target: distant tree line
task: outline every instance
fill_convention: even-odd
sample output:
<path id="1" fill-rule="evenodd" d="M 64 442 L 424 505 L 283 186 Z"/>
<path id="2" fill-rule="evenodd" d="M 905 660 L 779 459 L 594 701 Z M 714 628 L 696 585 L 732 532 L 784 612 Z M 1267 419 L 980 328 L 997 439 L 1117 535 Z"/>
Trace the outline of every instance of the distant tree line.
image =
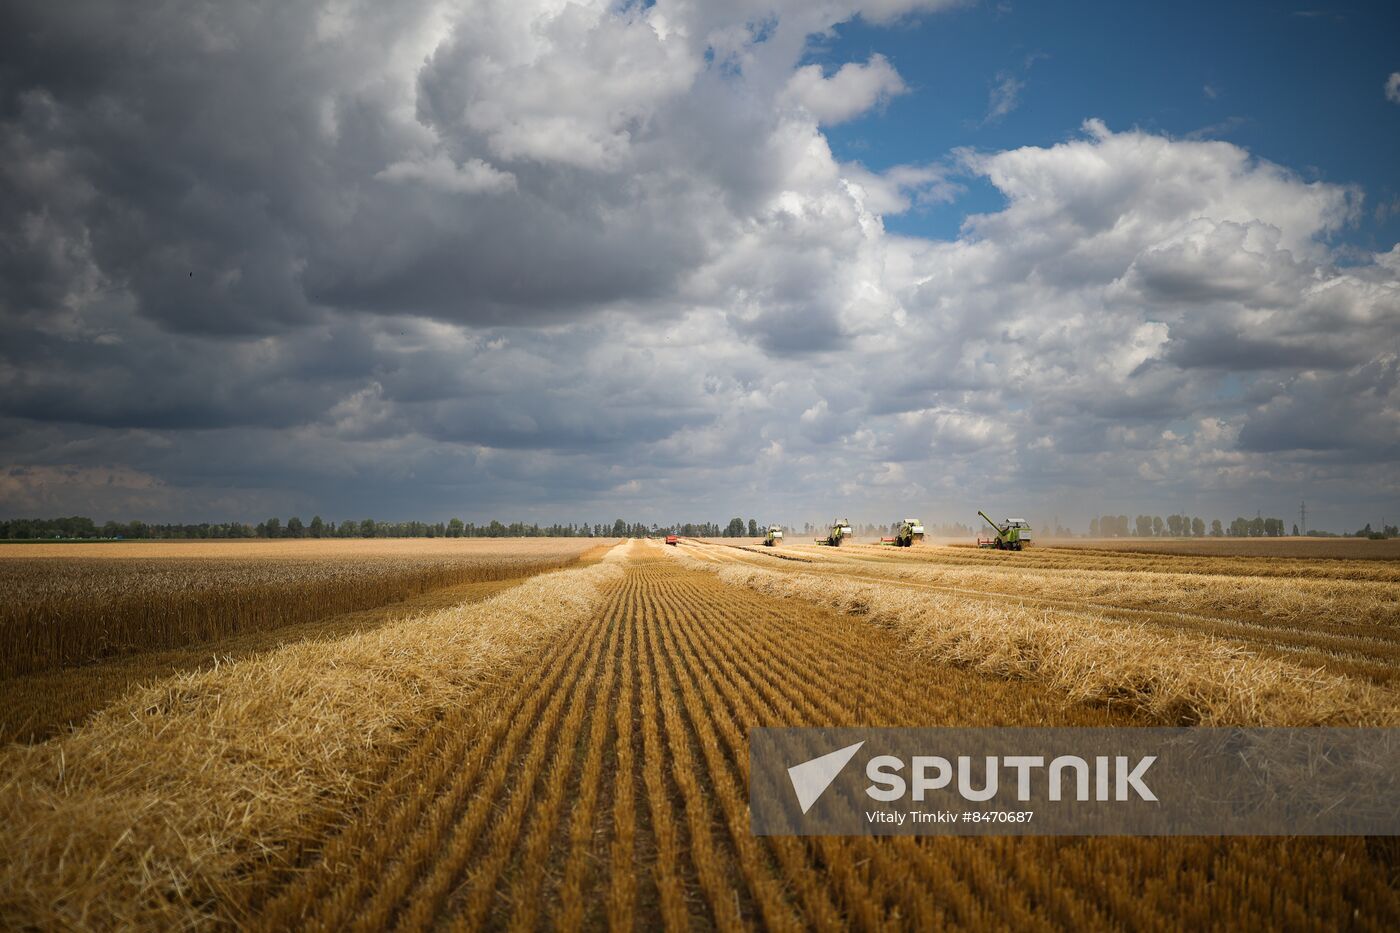
<path id="1" fill-rule="evenodd" d="M 614 523 L 577 523 L 542 525 L 517 522 L 507 524 L 496 520 L 480 525 L 454 518 L 446 522 L 394 522 L 366 519 L 326 522 L 319 514 L 306 523 L 294 515 L 284 523 L 277 516 L 253 525 L 239 522 L 213 523 L 149 523 L 140 521 L 122 522 L 109 521 L 99 526 L 91 519 L 79 516 L 50 519 L 14 519 L 0 522 L 0 539 L 181 539 L 306 538 L 475 537 L 635 537 L 657 532 L 657 526 L 617 519 Z M 686 525 L 691 529 L 715 529 L 709 533 L 718 534 L 718 525 Z"/>
<path id="2" fill-rule="evenodd" d="M 660 525 L 617 519 L 613 522 L 553 524 L 491 521 L 480 525 L 454 518 L 446 522 L 392 522 L 367 519 L 326 522 L 318 515 L 305 523 L 296 515 L 283 522 L 277 516 L 253 525 L 239 522 L 186 524 L 107 521 L 99 526 L 91 518 L 76 516 L 45 519 L 13 519 L 0 521 L 0 540 L 65 539 L 215 539 L 466 537 L 639 537 L 675 534 L 692 537 L 759 537 L 768 526 L 754 518 L 732 518 L 725 526 L 713 522 Z M 1281 519 L 1236 517 L 1227 527 L 1217 518 L 1207 527 L 1203 519 L 1184 515 L 1158 516 L 1106 515 L 1090 520 L 1090 537 L 1279 537 L 1288 534 Z M 929 534 L 936 537 L 968 537 L 973 529 L 961 523 L 926 526 Z M 1369 523 L 1353 534 L 1358 537 L 1385 538 L 1400 537 L 1400 527 L 1382 523 L 1379 531 Z M 858 536 L 893 535 L 894 524 L 854 524 L 853 529 Z M 804 523 L 804 534 L 824 533 L 828 526 Z M 1057 529 L 1057 536 L 1068 536 L 1068 529 Z M 1301 533 L 1295 523 L 1292 535 Z M 1314 530 L 1309 535 L 1328 534 Z"/>
<path id="3" fill-rule="evenodd" d="M 1211 520 L 1209 531 L 1203 518 L 1172 514 L 1164 520 L 1161 516 L 1138 515 L 1131 522 L 1126 515 L 1106 515 L 1090 520 L 1090 537 L 1281 537 L 1289 533 L 1282 519 L 1257 516 L 1253 518 L 1237 517 L 1226 526 L 1218 519 Z M 1297 524 L 1292 527 L 1292 535 L 1300 534 Z"/>
<path id="4" fill-rule="evenodd" d="M 725 527 L 715 522 L 662 524 L 624 521 L 621 517 L 612 522 L 551 524 L 491 521 L 482 525 L 453 518 L 446 522 L 392 522 L 366 518 L 327 522 L 319 515 L 306 522 L 295 515 L 284 522 L 276 516 L 253 525 L 239 522 L 183 524 L 109 521 L 99 526 L 92 519 L 79 516 L 49 519 L 14 519 L 0 522 L 0 539 L 187 539 L 290 538 L 515 537 L 640 537 L 673 534 L 695 537 L 751 537 L 761 535 L 758 520 L 734 518 Z"/>
<path id="5" fill-rule="evenodd" d="M 102 534 L 91 518 L 76 516 L 51 519 L 16 519 L 0 522 L 0 538 L 13 539 L 54 538 L 97 538 Z"/>

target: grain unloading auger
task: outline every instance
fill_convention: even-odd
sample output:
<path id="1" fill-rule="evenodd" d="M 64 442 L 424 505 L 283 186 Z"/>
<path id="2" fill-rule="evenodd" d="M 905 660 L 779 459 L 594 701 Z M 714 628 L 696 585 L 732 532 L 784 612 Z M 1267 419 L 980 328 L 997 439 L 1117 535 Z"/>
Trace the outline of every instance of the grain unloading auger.
<path id="1" fill-rule="evenodd" d="M 778 545 L 782 541 L 784 534 L 781 525 L 770 525 L 767 530 L 763 543 L 766 546 L 773 547 Z"/>
<path id="2" fill-rule="evenodd" d="M 985 539 L 979 536 L 977 543 L 979 548 L 989 548 L 1019 551 L 1031 542 L 1031 526 L 1023 519 L 1007 519 L 1001 523 L 994 522 L 985 512 L 979 510 L 978 514 L 994 529 L 994 537 Z"/>
<path id="3" fill-rule="evenodd" d="M 925 534 L 924 527 L 918 518 L 906 518 L 900 522 L 894 537 L 881 539 L 882 544 L 900 547 L 909 547 L 918 542 L 922 542 Z"/>
<path id="4" fill-rule="evenodd" d="M 826 546 L 839 547 L 843 539 L 852 535 L 852 529 L 847 519 L 837 519 L 832 525 L 826 537 L 821 539 L 815 539 L 816 544 Z"/>

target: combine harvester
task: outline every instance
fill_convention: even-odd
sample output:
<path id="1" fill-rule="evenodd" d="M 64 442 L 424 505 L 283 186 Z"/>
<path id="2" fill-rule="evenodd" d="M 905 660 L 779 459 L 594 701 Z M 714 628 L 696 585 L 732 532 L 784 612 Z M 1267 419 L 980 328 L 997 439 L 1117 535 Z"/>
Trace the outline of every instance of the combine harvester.
<path id="1" fill-rule="evenodd" d="M 763 542 L 764 546 L 773 547 L 778 545 L 783 538 L 784 534 L 781 525 L 770 525 L 767 530 L 766 535 Z"/>
<path id="2" fill-rule="evenodd" d="M 675 546 L 677 546 L 679 540 L 677 535 L 673 534 L 668 534 L 665 539 L 665 544 Z"/>
<path id="3" fill-rule="evenodd" d="M 881 544 L 899 547 L 909 547 L 924 540 L 925 530 L 920 520 L 916 518 L 906 518 L 901 521 L 894 537 L 887 538 L 881 537 Z"/>
<path id="4" fill-rule="evenodd" d="M 815 543 L 822 546 L 839 547 L 844 538 L 852 536 L 852 529 L 848 520 L 844 519 L 834 521 L 827 536 L 822 539 L 815 539 Z"/>
<path id="5" fill-rule="evenodd" d="M 994 537 L 990 538 L 979 537 L 977 543 L 979 548 L 1019 551 L 1031 543 L 1031 526 L 1023 519 L 1007 519 L 1001 523 L 996 523 L 981 510 L 977 513 L 994 529 Z"/>

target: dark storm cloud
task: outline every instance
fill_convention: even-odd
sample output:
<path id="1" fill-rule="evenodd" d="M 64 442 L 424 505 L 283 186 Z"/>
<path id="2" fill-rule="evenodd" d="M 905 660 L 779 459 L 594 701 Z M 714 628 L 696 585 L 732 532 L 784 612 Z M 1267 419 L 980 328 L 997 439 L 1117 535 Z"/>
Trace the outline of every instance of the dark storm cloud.
<path id="1" fill-rule="evenodd" d="M 63 421 L 96 426 L 162 429 L 211 428 L 257 425 L 281 428 L 316 420 L 338 402 L 348 385 L 357 384 L 376 361 L 368 336 L 352 324 L 303 331 L 276 341 L 213 339 L 159 331 L 147 325 L 132 327 L 118 336 L 109 330 L 77 334 L 0 322 L 0 362 L 0 412 L 41 421 Z"/>
<path id="2" fill-rule="evenodd" d="M 1364 350 L 1359 350 L 1353 337 L 1332 340 L 1321 334 L 1311 334 L 1288 341 L 1273 339 L 1261 339 L 1230 332 L 1220 332 L 1208 327 L 1194 327 L 1173 328 L 1172 341 L 1166 349 L 1166 359 L 1183 368 L 1216 368 L 1237 371 L 1316 368 L 1337 369 L 1356 362 L 1359 357 L 1364 358 Z"/>
<path id="3" fill-rule="evenodd" d="M 320 38 L 327 28 L 317 4 L 193 5 L 182 13 L 142 3 L 119 13 L 105 4 L 9 4 L 4 31 L 16 49 L 5 72 L 5 138 L 13 155 L 3 191 L 8 216 L 44 210 L 51 237 L 85 243 L 88 260 L 105 283 L 131 290 L 138 312 L 175 331 L 237 335 L 274 333 L 315 320 L 326 307 L 428 315 L 470 323 L 530 323 L 581 313 L 600 302 L 655 297 L 705 254 L 694 224 L 674 223 L 674 212 L 703 209 L 694 194 L 655 197 L 640 189 L 634 169 L 655 173 L 669 155 L 664 148 L 627 172 L 525 163 L 514 168 L 511 186 L 491 190 L 387 171 L 398 162 L 412 165 L 419 147 L 443 144 L 461 164 L 485 154 L 482 142 L 431 106 L 464 78 L 447 70 L 453 47 L 446 45 L 418 77 L 422 126 L 395 109 L 405 103 L 357 73 L 383 64 L 372 57 L 414 27 L 414 8 L 400 15 L 354 8 L 355 43 Z M 54 299 L 72 273 L 57 244 L 39 242 L 9 281 L 27 283 L 15 306 L 39 306 Z M 681 172 L 657 183 L 696 188 Z M 411 92 L 415 75 L 408 69 L 398 76 Z"/>
<path id="4" fill-rule="evenodd" d="M 1062 490 L 1078 475 L 1136 490 L 1282 486 L 1280 466 L 1324 471 L 1338 487 L 1398 483 L 1384 468 L 1398 421 L 1393 369 L 1400 301 L 1400 251 L 1342 262 L 1326 240 L 1357 211 L 1358 191 L 1304 180 L 1233 145 L 1111 130 L 1095 120 L 1061 145 L 950 155 L 878 173 L 835 160 L 822 129 L 908 89 L 887 58 L 799 71 L 808 38 L 858 13 L 878 23 L 942 0 L 878 0 L 872 4 L 480 1 L 379 4 L 355 0 L 243 3 L 10 2 L 0 9 L 0 446 L 7 464 L 0 508 L 29 511 L 77 505 L 156 517 L 252 517 L 265 510 L 406 516 L 566 509 L 572 502 L 633 515 L 758 507 L 799 510 L 814 496 L 881 508 L 989 489 Z M 1006 201 L 947 242 L 885 235 L 882 216 L 954 195 L 957 168 L 986 178 Z M 1344 459 L 1373 464 L 1348 479 Z"/>
<path id="5" fill-rule="evenodd" d="M 1240 446 L 1246 450 L 1264 452 L 1304 450 L 1379 462 L 1393 461 L 1400 456 L 1400 438 L 1395 413 L 1400 406 L 1400 359 L 1393 353 L 1342 373 L 1306 373 L 1288 381 L 1273 398 L 1253 411 L 1240 432 Z"/>
<path id="6" fill-rule="evenodd" d="M 493 197 L 483 203 L 478 196 L 434 191 L 393 191 L 370 196 L 340 240 L 337 253 L 317 256 L 304 275 L 310 297 L 319 304 L 389 313 L 419 314 L 476 325 L 535 324 L 574 317 L 610 302 L 664 299 L 674 287 L 679 272 L 704 258 L 698 243 L 669 223 L 657 225 L 658 218 L 635 218 L 620 210 L 615 220 L 605 204 L 574 204 L 570 212 L 521 192 Z M 385 242 L 388 230 L 395 230 L 393 242 Z"/>
<path id="7" fill-rule="evenodd" d="M 203 5 L 174 10 L 153 5 L 69 4 L 10 4 L 3 30 L 20 49 L 5 76 L 6 136 L 28 155 L 5 173 L 41 199 L 52 221 L 84 242 L 89 261 L 105 283 L 132 292 L 139 312 L 174 330 L 240 334 L 274 332 L 312 317 L 298 281 L 300 250 L 326 221 L 315 102 L 333 70 L 306 38 L 314 28 L 314 8 L 305 4 Z M 63 171 L 45 172 L 45 163 L 58 161 Z"/>

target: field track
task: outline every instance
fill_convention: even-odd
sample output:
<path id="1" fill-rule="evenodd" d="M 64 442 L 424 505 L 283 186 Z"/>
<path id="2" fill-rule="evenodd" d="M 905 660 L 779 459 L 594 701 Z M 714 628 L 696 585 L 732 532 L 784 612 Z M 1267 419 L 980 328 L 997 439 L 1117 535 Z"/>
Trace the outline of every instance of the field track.
<path id="1" fill-rule="evenodd" d="M 441 719 L 390 767 L 388 779 L 297 870 L 265 893 L 243 920 L 268 929 L 372 929 L 585 927 L 695 929 L 779 928 L 1204 928 L 1227 917 L 1242 928 L 1394 928 L 1400 919 L 1391 848 L 1359 840 L 1073 839 L 759 839 L 747 830 L 747 729 L 764 725 L 1129 725 L 1120 713 L 1066 703 L 1039 685 L 919 663 L 896 636 L 853 617 L 727 585 L 661 554 L 659 545 L 632 544 L 623 579 L 611 586 L 599 613 Z"/>

